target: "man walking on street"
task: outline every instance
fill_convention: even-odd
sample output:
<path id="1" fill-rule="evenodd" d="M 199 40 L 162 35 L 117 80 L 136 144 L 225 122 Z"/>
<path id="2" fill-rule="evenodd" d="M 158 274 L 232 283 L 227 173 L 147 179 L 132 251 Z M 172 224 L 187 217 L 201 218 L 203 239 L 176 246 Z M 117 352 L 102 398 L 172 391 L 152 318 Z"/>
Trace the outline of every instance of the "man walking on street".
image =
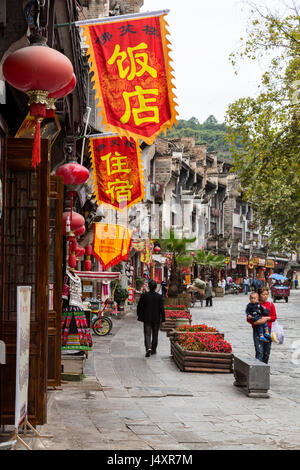
<path id="1" fill-rule="evenodd" d="M 137 307 L 137 313 L 138 321 L 142 321 L 144 324 L 144 337 L 146 352 L 146 357 L 148 357 L 152 354 L 156 354 L 156 352 L 158 341 L 158 335 L 160 323 L 165 321 L 165 314 L 162 294 L 161 295 L 155 292 L 157 285 L 156 281 L 150 279 L 148 286 L 150 291 L 141 295 Z"/>

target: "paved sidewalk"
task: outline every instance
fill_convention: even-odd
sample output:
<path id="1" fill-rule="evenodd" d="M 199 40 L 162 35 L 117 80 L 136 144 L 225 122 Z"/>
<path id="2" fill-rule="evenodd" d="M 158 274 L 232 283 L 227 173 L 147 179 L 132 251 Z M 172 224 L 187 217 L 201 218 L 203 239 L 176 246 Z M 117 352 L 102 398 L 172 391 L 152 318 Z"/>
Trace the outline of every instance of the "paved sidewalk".
<path id="1" fill-rule="evenodd" d="M 49 392 L 48 423 L 40 429 L 43 434 L 53 434 L 53 439 L 42 439 L 36 448 L 51 450 L 57 449 L 140 450 L 249 449 L 300 449 L 300 291 L 293 290 L 289 303 L 275 303 L 278 317 L 285 330 L 285 341 L 283 345 L 272 345 L 271 358 L 271 387 L 269 399 L 257 399 L 249 398 L 233 385 L 233 374 L 209 374 L 180 372 L 170 356 L 170 345 L 165 333 L 160 332 L 158 354 L 149 358 L 145 358 L 142 323 L 136 321 L 135 313 L 128 314 L 123 320 L 114 320 L 113 333 L 103 338 L 93 336 L 94 346 L 85 368 L 86 379 L 81 383 L 64 383 L 61 390 Z M 239 294 L 214 299 L 213 307 L 192 309 L 193 324 L 203 322 L 218 329 L 232 345 L 234 353 L 253 357 L 252 327 L 245 321 L 244 309 L 249 297 Z"/>

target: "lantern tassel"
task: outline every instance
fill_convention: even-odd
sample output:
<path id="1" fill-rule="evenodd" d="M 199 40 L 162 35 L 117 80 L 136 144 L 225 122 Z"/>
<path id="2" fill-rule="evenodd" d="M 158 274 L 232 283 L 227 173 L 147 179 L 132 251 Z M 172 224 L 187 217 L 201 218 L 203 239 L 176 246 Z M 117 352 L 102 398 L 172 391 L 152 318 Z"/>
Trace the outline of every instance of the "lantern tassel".
<path id="1" fill-rule="evenodd" d="M 33 145 L 32 156 L 32 166 L 35 168 L 41 161 L 41 155 L 40 136 L 40 120 L 38 119 L 37 118 L 36 123 L 35 136 Z"/>

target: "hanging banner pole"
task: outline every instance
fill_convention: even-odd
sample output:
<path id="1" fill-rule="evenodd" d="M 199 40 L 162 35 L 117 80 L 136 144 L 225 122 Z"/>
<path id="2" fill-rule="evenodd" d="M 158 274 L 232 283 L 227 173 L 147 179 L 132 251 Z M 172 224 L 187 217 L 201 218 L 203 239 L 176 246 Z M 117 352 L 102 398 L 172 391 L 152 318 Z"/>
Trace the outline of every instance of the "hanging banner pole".
<path id="1" fill-rule="evenodd" d="M 167 9 L 166 10 L 162 10 L 154 12 L 149 12 L 133 14 L 114 16 L 107 17 L 82 20 L 73 23 L 77 26 L 81 26 L 93 24 L 107 23 L 114 22 L 130 20 L 130 19 L 145 18 L 156 16 L 159 16 L 167 14 L 171 11 Z M 66 23 L 67 26 L 70 23 Z M 58 26 L 60 25 L 55 25 Z"/>

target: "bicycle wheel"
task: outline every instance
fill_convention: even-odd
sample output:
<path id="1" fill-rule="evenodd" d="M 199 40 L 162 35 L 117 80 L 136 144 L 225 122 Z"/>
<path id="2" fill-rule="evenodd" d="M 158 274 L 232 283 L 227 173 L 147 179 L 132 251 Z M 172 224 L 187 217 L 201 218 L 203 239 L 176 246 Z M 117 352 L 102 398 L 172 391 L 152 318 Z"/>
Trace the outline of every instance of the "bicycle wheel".
<path id="1" fill-rule="evenodd" d="M 108 316 L 104 316 L 101 318 L 105 318 L 111 325 L 111 329 L 113 327 L 113 323 L 111 318 Z"/>
<path id="2" fill-rule="evenodd" d="M 111 330 L 112 326 L 112 322 L 106 317 L 102 317 L 100 318 L 96 318 L 92 323 L 92 327 L 95 334 L 99 336 L 104 336 L 108 334 Z"/>

